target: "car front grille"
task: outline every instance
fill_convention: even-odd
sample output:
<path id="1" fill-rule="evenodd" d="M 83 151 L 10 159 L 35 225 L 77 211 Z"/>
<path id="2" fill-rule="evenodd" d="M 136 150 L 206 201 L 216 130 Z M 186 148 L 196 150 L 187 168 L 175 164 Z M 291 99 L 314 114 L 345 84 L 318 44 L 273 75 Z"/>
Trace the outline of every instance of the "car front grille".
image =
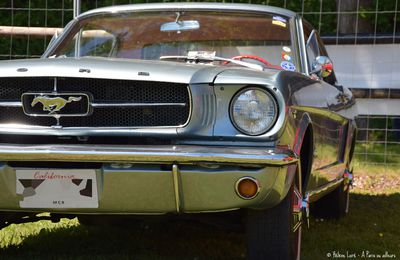
<path id="1" fill-rule="evenodd" d="M 16 78 L 0 78 L 0 124 L 18 124 L 40 126 L 52 126 L 57 124 L 57 120 L 53 117 L 41 116 L 29 116 L 24 113 L 21 101 L 22 93 L 49 93 L 54 91 L 58 93 L 87 94 L 90 98 L 91 114 L 84 116 L 60 117 L 59 124 L 64 127 L 159 127 L 182 126 L 189 120 L 191 100 L 187 84 L 164 82 L 136 81 L 128 80 L 79 78 L 24 77 L 23 77 Z"/>

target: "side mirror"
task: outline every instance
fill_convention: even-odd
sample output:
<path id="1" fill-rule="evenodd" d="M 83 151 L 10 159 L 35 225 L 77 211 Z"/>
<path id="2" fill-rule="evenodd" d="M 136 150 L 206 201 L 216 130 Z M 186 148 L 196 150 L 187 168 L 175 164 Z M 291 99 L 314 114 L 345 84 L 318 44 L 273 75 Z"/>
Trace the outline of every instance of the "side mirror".
<path id="1" fill-rule="evenodd" d="M 325 78 L 332 74 L 333 68 L 333 64 L 331 60 L 326 56 L 319 56 L 317 57 L 316 57 L 312 64 L 312 69 L 311 73 L 313 73 L 317 74 L 320 78 Z"/>

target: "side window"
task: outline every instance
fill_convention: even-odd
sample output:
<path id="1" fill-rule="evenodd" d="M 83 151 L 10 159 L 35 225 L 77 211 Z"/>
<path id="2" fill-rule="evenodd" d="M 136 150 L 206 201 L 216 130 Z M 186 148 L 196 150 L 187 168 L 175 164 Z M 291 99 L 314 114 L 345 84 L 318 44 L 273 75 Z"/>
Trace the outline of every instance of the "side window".
<path id="1" fill-rule="evenodd" d="M 311 34 L 306 43 L 306 49 L 307 55 L 308 67 L 309 71 L 312 71 L 312 63 L 316 58 L 317 57 L 321 55 L 319 49 L 319 44 L 316 36 L 317 36 L 316 32 L 314 29 L 311 33 Z"/>
<path id="2" fill-rule="evenodd" d="M 82 30 L 77 33 L 72 40 L 68 41 L 68 44 L 64 48 L 64 55 L 67 57 L 75 57 L 76 53 L 76 44 L 78 38 L 79 40 L 79 57 L 90 56 L 106 57 L 110 57 L 116 45 L 117 39 L 111 34 L 103 30 L 92 30 Z"/>
<path id="3" fill-rule="evenodd" d="M 319 56 L 325 56 L 329 57 L 329 56 L 325 48 L 321 38 L 319 36 L 316 30 L 307 22 L 303 20 L 303 27 L 306 46 L 307 59 L 308 67 L 309 71 L 312 71 L 312 63 L 318 55 Z M 327 77 L 323 79 L 325 81 L 330 84 L 334 85 L 336 83 L 336 79 L 334 71 L 333 71 L 330 76 Z"/>
<path id="4" fill-rule="evenodd" d="M 87 56 L 107 57 L 111 56 L 111 54 L 116 42 L 116 38 L 111 34 L 104 30 L 93 30 L 89 29 L 87 30 L 83 30 L 81 34 L 80 41 L 80 57 Z"/>
<path id="5" fill-rule="evenodd" d="M 315 33 L 315 37 L 317 42 L 318 42 L 318 48 L 319 56 L 324 56 L 329 57 L 328 53 L 324 45 L 322 40 L 319 36 L 318 33 Z M 326 76 L 323 80 L 328 83 L 332 85 L 336 85 L 337 83 L 337 81 L 334 70 L 333 70 L 331 74 L 327 77 Z"/>

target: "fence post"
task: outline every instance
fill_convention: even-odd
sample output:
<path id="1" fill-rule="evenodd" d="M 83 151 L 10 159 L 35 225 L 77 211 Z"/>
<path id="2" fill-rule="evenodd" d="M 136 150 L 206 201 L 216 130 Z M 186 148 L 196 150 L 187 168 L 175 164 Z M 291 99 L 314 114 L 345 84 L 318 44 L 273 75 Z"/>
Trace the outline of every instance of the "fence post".
<path id="1" fill-rule="evenodd" d="M 80 14 L 81 8 L 81 1 L 79 0 L 74 0 L 73 5 L 73 16 L 74 18 L 78 16 Z"/>

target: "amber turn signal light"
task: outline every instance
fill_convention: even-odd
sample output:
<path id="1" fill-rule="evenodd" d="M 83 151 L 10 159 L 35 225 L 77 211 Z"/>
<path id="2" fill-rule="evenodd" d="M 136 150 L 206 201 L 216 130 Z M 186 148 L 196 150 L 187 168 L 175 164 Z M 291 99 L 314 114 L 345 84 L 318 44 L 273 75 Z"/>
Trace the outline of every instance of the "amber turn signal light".
<path id="1" fill-rule="evenodd" d="M 260 190 L 260 186 L 258 181 L 254 178 L 250 177 L 244 177 L 239 179 L 236 183 L 236 192 L 238 196 L 244 199 L 251 199 L 255 198 L 258 194 Z"/>

